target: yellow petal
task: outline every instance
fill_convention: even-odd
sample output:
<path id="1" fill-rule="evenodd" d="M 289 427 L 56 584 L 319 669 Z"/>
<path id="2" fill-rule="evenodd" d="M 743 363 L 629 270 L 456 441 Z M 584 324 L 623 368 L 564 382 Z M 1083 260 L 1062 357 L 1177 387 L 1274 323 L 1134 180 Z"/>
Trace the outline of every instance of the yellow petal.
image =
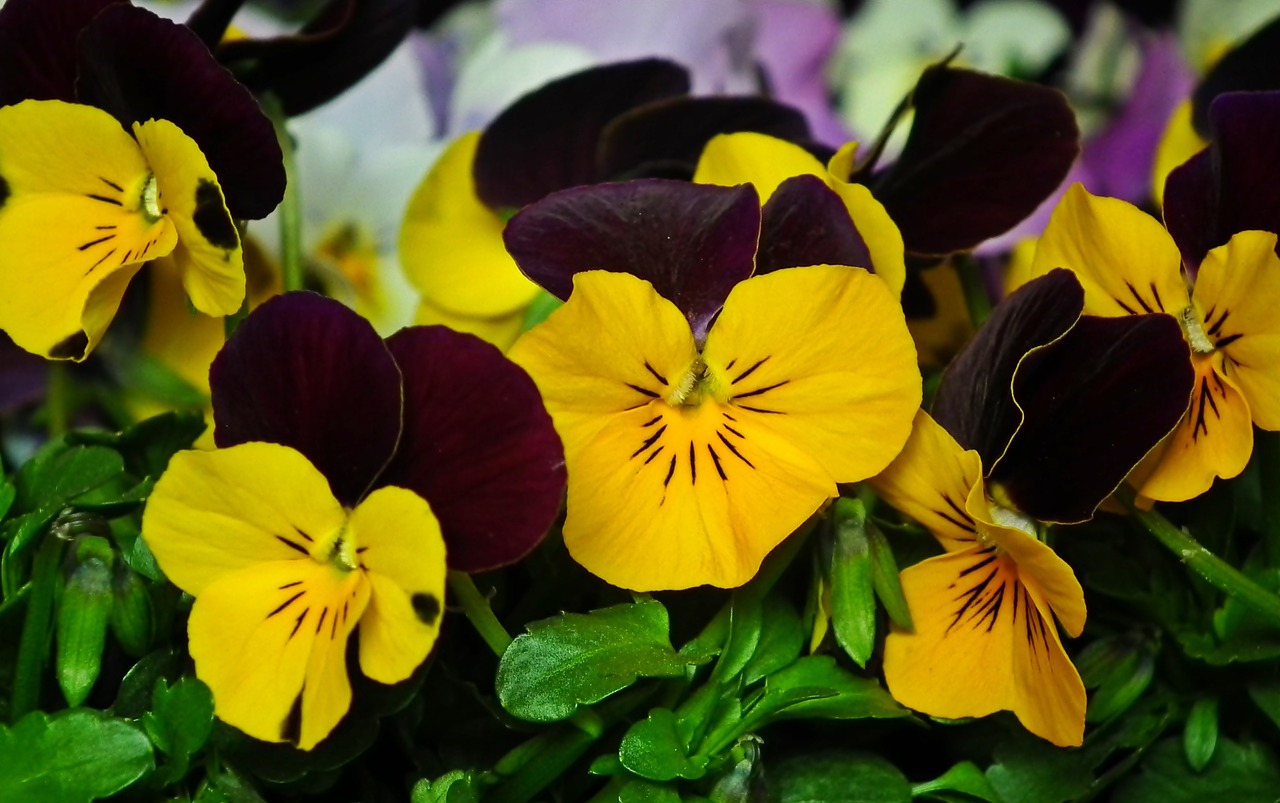
<path id="1" fill-rule="evenodd" d="M 828 161 L 827 168 L 832 177 L 847 182 L 853 172 L 858 146 L 856 140 L 843 144 Z"/>
<path id="2" fill-rule="evenodd" d="M 819 160 L 798 145 L 757 132 L 739 132 L 717 135 L 707 142 L 699 159 L 693 179 L 695 183 L 725 186 L 733 186 L 749 183 L 755 187 L 763 205 L 783 181 L 794 176 L 813 175 L 826 179 L 827 171 Z"/>
<path id="3" fill-rule="evenodd" d="M 180 269 L 171 258 L 165 257 L 150 263 L 146 277 L 150 290 L 142 346 L 143 352 L 157 359 L 197 389 L 207 394 L 210 390 L 208 375 L 210 365 L 226 340 L 224 321 L 201 313 L 192 313 L 186 304 Z"/>
<path id="4" fill-rule="evenodd" d="M 936 265 L 920 271 L 919 275 L 934 302 L 934 314 L 928 318 L 908 318 L 908 324 L 918 351 L 921 366 L 943 368 L 962 350 L 974 331 L 959 275 L 954 264 L 949 259 Z"/>
<path id="5" fill-rule="evenodd" d="M 658 399 L 638 409 L 607 416 L 606 424 L 587 440 L 564 434 L 568 475 L 567 518 L 562 532 L 570 554 L 592 573 L 613 584 L 633 590 L 681 589 L 704 584 L 733 588 L 752 578 L 766 554 L 837 493 L 834 481 L 812 458 L 786 440 L 740 416 L 738 411 L 709 400 L 696 407 L 673 408 Z"/>
<path id="6" fill-rule="evenodd" d="M 867 247 L 876 273 L 888 286 L 896 297 L 900 296 L 905 280 L 906 273 L 904 244 L 900 231 L 883 206 L 876 200 L 865 186 L 840 181 L 832 176 L 826 176 L 828 184 L 842 199 Z"/>
<path id="7" fill-rule="evenodd" d="M 376 489 L 351 514 L 350 530 L 360 566 L 367 571 L 372 592 L 369 606 L 360 624 L 360 663 L 363 674 L 376 681 L 389 684 L 405 680 L 425 659 L 437 639 L 443 608 L 446 568 L 444 543 L 437 520 L 424 500 L 413 492 L 395 486 Z"/>
<path id="8" fill-rule="evenodd" d="M 518 340 L 508 356 L 531 374 L 564 442 L 587 442 L 608 423 L 608 416 L 641 407 L 671 391 L 669 384 L 686 372 L 698 353 L 686 317 L 671 302 L 657 294 L 650 283 L 628 274 L 589 270 L 574 276 L 574 289 L 568 301 Z"/>
<path id="9" fill-rule="evenodd" d="M 368 603 L 369 587 L 363 573 L 302 557 L 290 560 L 264 562 L 222 575 L 198 595 L 189 620 L 189 644 L 198 677 L 212 689 L 216 716 L 253 737 L 267 741 L 290 741 L 307 751 L 330 733 L 350 707 L 351 691 L 345 663 L 346 643 Z"/>
<path id="10" fill-rule="evenodd" d="M 1196 376 L 1188 410 L 1176 427 L 1144 460 L 1134 471 L 1129 480 L 1143 496 L 1160 501 L 1182 501 L 1193 498 L 1208 490 L 1215 477 L 1232 478 L 1243 470 L 1251 454 L 1253 433 L 1249 406 L 1232 379 L 1221 374 L 1222 353 L 1206 354 L 1193 357 Z"/>
<path id="11" fill-rule="evenodd" d="M 1270 232 L 1247 231 L 1235 234 L 1227 244 L 1211 250 L 1201 263 L 1194 288 L 1195 305 L 1204 311 L 1204 328 L 1207 336 L 1224 355 L 1223 373 L 1232 379 L 1246 400 L 1254 422 L 1265 430 L 1280 430 L 1280 322 L 1275 313 L 1280 300 L 1280 261 L 1274 253 L 1277 236 Z"/>
<path id="12" fill-rule="evenodd" d="M 901 452 L 886 469 L 869 482 L 886 502 L 922 524 L 950 551 L 971 548 L 976 542 L 976 523 L 965 506 L 973 488 L 982 484 L 981 459 L 976 451 L 962 449 L 954 438 L 921 409 L 916 415 L 911 434 Z"/>
<path id="13" fill-rule="evenodd" d="M 301 454 L 285 446 L 255 442 L 210 452 L 184 451 L 175 455 L 150 496 L 143 515 L 142 534 L 163 571 L 176 586 L 197 597 L 210 584 L 233 572 L 264 562 L 309 557 L 327 561 L 330 548 L 347 521 L 325 478 Z"/>
<path id="14" fill-rule="evenodd" d="M 480 134 L 476 131 L 459 138 L 442 155 L 410 199 L 399 241 L 400 259 L 408 280 L 432 303 L 455 314 L 484 318 L 501 317 L 519 311 L 531 303 L 540 289 L 523 275 L 505 248 L 502 238 L 504 222 L 477 198 L 471 171 Z"/>
<path id="15" fill-rule="evenodd" d="M 1188 99 L 1179 105 L 1170 117 L 1157 148 L 1153 170 L 1153 197 L 1158 205 L 1162 203 L 1164 187 L 1169 173 L 1208 145 L 1195 130 L 1192 124 L 1192 101 Z"/>
<path id="16" fill-rule="evenodd" d="M 707 337 L 704 353 L 706 363 L 721 385 L 719 391 L 738 417 L 775 432 L 818 461 L 837 482 L 855 482 L 879 473 L 898 454 L 906 440 L 921 399 L 921 381 L 914 348 L 901 308 L 883 282 L 860 268 L 816 266 L 781 270 L 748 279 L 735 286 Z"/>
<path id="17" fill-rule="evenodd" d="M 901 573 L 902 586 L 916 627 L 914 634 L 895 628 L 886 639 L 884 669 L 888 690 L 900 703 L 929 715 L 946 718 L 979 717 L 1002 710 L 1012 711 L 1029 731 L 1060 746 L 1079 745 L 1083 735 L 1085 691 L 1077 673 L 1064 652 L 1055 627 L 1036 600 L 1034 591 L 1019 581 L 1019 567 L 1013 558 L 992 548 L 976 547 L 924 560 Z"/>
<path id="18" fill-rule="evenodd" d="M 228 210 L 216 177 L 196 142 L 166 119 L 134 124 L 135 136 L 156 178 L 162 212 L 173 221 L 180 240 L 173 256 L 182 273 L 184 289 L 196 310 L 212 316 L 227 316 L 239 310 L 245 298 L 245 273 L 240 236 Z"/>
<path id="19" fill-rule="evenodd" d="M 1093 196 L 1077 184 L 1073 184 L 1055 210 L 1038 244 L 1032 268 L 1032 276 L 1041 276 L 1056 268 L 1067 268 L 1075 273 L 1085 291 L 1085 313 L 1110 316 L 1162 312 L 1178 315 L 1190 304 L 1180 271 L 1181 258 L 1176 245 L 1160 223 L 1132 205 L 1117 199 Z"/>
<path id="20" fill-rule="evenodd" d="M 96 344 L 115 313 L 127 282 L 143 261 L 172 251 L 177 237 L 173 225 L 160 215 L 148 214 L 144 197 L 152 175 L 137 144 L 106 111 L 57 101 L 26 101 L 0 109 L 0 248 L 0 326 L 23 348 L 48 357 L 82 359 Z"/>
<path id="21" fill-rule="evenodd" d="M 504 352 L 509 350 L 519 336 L 524 326 L 525 312 L 523 308 L 502 316 L 490 318 L 458 314 L 432 303 L 427 299 L 421 299 L 414 321 L 415 325 L 444 325 L 456 331 L 475 335 L 497 347 Z"/>

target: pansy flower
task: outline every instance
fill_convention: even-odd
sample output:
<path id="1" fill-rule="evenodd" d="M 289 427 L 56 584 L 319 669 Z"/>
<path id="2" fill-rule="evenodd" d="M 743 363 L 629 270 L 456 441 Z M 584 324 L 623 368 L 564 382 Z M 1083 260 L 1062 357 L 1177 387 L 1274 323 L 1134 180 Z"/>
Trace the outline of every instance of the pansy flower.
<path id="1" fill-rule="evenodd" d="M 569 481 L 564 540 L 573 558 L 609 583 L 636 590 L 739 586 L 753 576 L 765 555 L 837 492 L 836 483 L 862 480 L 883 468 L 900 448 L 921 395 L 921 380 L 900 308 L 886 284 L 864 269 L 816 262 L 804 267 L 771 268 L 808 241 L 794 232 L 822 230 L 822 217 L 782 214 L 762 225 L 761 202 L 751 186 L 727 188 L 653 179 L 577 188 L 554 194 L 516 214 L 505 231 L 508 248 L 527 275 L 566 303 L 514 345 L 511 356 L 535 378 L 564 442 Z M 832 213 L 848 220 L 840 205 Z"/>
<path id="2" fill-rule="evenodd" d="M 1113 316 L 1164 312 L 1177 320 L 1190 347 L 1196 382 L 1185 417 L 1159 450 L 1136 474 L 1133 482 L 1143 497 L 1176 502 L 1203 494 L 1217 477 L 1231 478 L 1244 469 L 1252 452 L 1254 424 L 1266 430 L 1280 430 L 1280 325 L 1273 312 L 1280 295 L 1280 261 L 1275 254 L 1274 191 L 1252 177 L 1266 173 L 1256 160 L 1273 158 L 1268 138 L 1280 124 L 1280 96 L 1225 95 L 1214 104 L 1218 133 L 1214 146 L 1171 174 L 1166 188 L 1165 213 L 1170 229 L 1124 201 L 1093 196 L 1078 186 L 1071 189 L 1058 207 L 1038 247 L 1032 270 L 1033 276 L 1061 266 L 1073 270 L 1085 288 L 1087 313 Z M 1273 227 L 1267 230 L 1249 230 L 1253 226 Z"/>
<path id="3" fill-rule="evenodd" d="M 310 749 L 332 731 L 351 704 L 345 657 L 348 638 L 358 631 L 360 670 L 378 683 L 404 681 L 427 657 L 439 629 L 446 566 L 473 572 L 508 564 L 533 549 L 559 510 L 564 474 L 561 446 L 530 378 L 485 342 L 438 327 L 407 328 L 384 342 L 364 319 L 337 302 L 303 292 L 272 298 L 249 316 L 216 359 L 211 371 L 217 450 L 177 454 L 155 488 L 144 514 L 143 534 L 167 577 L 196 598 L 189 623 L 190 648 L 198 675 L 213 691 L 217 716 L 251 736 Z"/>
<path id="4" fill-rule="evenodd" d="M 1192 379 L 1176 324 L 1165 316 L 1113 319 L 1080 316 L 1085 294 L 1069 271 L 1056 271 L 1023 287 L 1000 305 L 948 371 L 931 416 L 921 411 L 903 452 L 871 483 L 886 501 L 927 527 L 946 551 L 902 571 L 901 581 L 915 627 L 914 633 L 895 628 L 886 639 L 884 669 L 888 689 L 900 703 L 933 716 L 952 718 L 982 716 L 1001 710 L 1011 710 L 1030 731 L 1060 746 L 1082 743 L 1086 692 L 1060 641 L 1055 620 L 1072 636 L 1080 635 L 1085 619 L 1084 595 L 1069 566 L 1041 540 L 1039 522 L 1083 522 L 1180 417 Z"/>

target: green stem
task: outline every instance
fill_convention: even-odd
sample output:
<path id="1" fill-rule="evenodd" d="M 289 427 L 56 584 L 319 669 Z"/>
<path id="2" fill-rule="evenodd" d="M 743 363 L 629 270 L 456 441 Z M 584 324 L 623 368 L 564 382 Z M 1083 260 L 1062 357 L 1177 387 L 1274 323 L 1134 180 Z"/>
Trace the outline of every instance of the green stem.
<path id="1" fill-rule="evenodd" d="M 450 570 L 447 575 L 449 588 L 453 593 L 455 600 L 462 608 L 464 614 L 495 655 L 501 657 L 513 639 L 498 620 L 487 600 L 480 592 L 469 574 L 456 570 Z"/>
<path id="2" fill-rule="evenodd" d="M 1173 524 L 1156 510 L 1140 510 L 1134 506 L 1134 495 L 1131 489 L 1123 488 L 1116 494 L 1148 532 L 1211 585 L 1229 596 L 1233 597 L 1275 626 L 1280 628 L 1280 597 L 1259 586 L 1242 573 L 1204 547 L 1187 532 Z"/>
<path id="3" fill-rule="evenodd" d="M 992 302 L 980 266 L 976 260 L 967 256 L 956 256 L 953 261 L 961 283 L 972 326 L 976 329 L 984 323 L 992 313 Z"/>
<path id="4" fill-rule="evenodd" d="M 301 205 L 293 142 L 286 125 L 287 118 L 277 98 L 269 96 L 263 99 L 263 107 L 273 124 L 281 149 L 286 181 L 285 193 L 279 207 L 280 251 L 283 290 L 287 292 L 303 289 L 304 285 L 301 234 Z"/>
<path id="5" fill-rule="evenodd" d="M 41 691 L 41 682 L 47 660 L 51 640 L 56 584 L 63 542 L 47 533 L 34 558 L 30 585 L 32 589 L 20 638 L 14 678 L 10 719 L 15 721 L 37 707 Z"/>
<path id="6" fill-rule="evenodd" d="M 246 291 L 246 296 L 241 306 L 238 311 L 224 318 L 224 331 L 225 337 L 229 339 L 233 335 L 240 324 L 247 317 L 249 310 L 249 299 Z"/>
<path id="7" fill-rule="evenodd" d="M 1263 531 L 1264 543 L 1269 565 L 1280 566 L 1280 432 L 1255 431 L 1254 452 L 1259 463 L 1263 517 Z"/>
<path id="8" fill-rule="evenodd" d="M 60 437 L 68 431 L 71 411 L 69 368 L 63 361 L 49 361 L 47 365 L 46 407 L 48 418 L 48 433 L 51 439 Z"/>

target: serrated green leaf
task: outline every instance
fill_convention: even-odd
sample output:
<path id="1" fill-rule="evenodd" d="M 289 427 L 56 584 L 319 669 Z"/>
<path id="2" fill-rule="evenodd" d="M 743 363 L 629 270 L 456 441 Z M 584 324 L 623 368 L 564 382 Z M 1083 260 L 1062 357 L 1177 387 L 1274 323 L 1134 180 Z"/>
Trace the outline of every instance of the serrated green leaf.
<path id="1" fill-rule="evenodd" d="M 911 787 L 905 776 L 892 763 L 873 753 L 849 750 L 845 751 L 826 751 L 796 756 L 785 760 L 770 768 L 771 799 L 781 803 L 906 803 L 911 800 Z"/>
<path id="2" fill-rule="evenodd" d="M 842 497 L 836 500 L 834 516 L 835 531 L 831 575 L 831 622 L 837 642 L 856 664 L 864 667 L 875 646 L 876 616 L 870 550 L 866 534 L 866 511 L 860 500 Z"/>
<path id="3" fill-rule="evenodd" d="M 1274 801 L 1280 788 L 1280 767 L 1270 749 L 1259 743 L 1240 744 L 1226 739 L 1219 740 L 1213 757 L 1202 771 L 1197 773 L 1187 766 L 1182 745 L 1178 739 L 1169 739 L 1161 742 L 1150 750 L 1136 772 L 1121 783 L 1113 798 L 1118 803 L 1201 803 L 1205 801 Z"/>
<path id="4" fill-rule="evenodd" d="M 530 721 L 549 722 L 570 718 L 580 705 L 589 705 L 632 685 L 639 677 L 672 677 L 682 675 L 690 662 L 675 652 L 670 643 L 667 611 L 657 600 L 619 605 L 585 614 L 565 614 L 529 624 L 527 633 L 517 637 L 505 651 L 499 663 L 496 686 L 500 702 L 513 715 Z"/>
<path id="5" fill-rule="evenodd" d="M 900 717 L 909 715 L 909 711 L 898 704 L 875 680 L 858 677 L 839 667 L 831 656 L 806 656 L 767 678 L 763 694 L 746 716 L 753 730 L 768 722 L 793 718 L 826 718 L 843 719 Z"/>
<path id="6" fill-rule="evenodd" d="M 668 781 L 680 778 L 695 780 L 703 776 L 708 761 L 704 758 L 689 756 L 686 745 L 678 729 L 676 715 L 668 709 L 653 709 L 645 720 L 632 724 L 621 741 L 618 756 L 622 766 L 641 777 L 657 781 Z"/>
<path id="7" fill-rule="evenodd" d="M 0 726 L 0 798 L 9 803 L 85 803 L 108 796 L 126 788 L 154 766 L 151 744 L 141 730 L 125 722 L 92 710 L 74 709 L 51 715 L 34 711 L 10 727 Z"/>
<path id="8" fill-rule="evenodd" d="M 212 730 L 214 718 L 213 695 L 204 683 L 193 677 L 182 677 L 171 688 L 162 677 L 157 679 L 152 695 L 151 710 L 142 716 L 142 723 L 152 742 L 169 760 L 163 781 L 170 783 L 180 780 L 186 774 L 190 760 L 205 744 Z"/>
<path id="9" fill-rule="evenodd" d="M 1214 755 L 1218 740 L 1218 703 L 1216 698 L 1201 698 L 1192 706 L 1185 725 L 1183 742 L 1186 761 L 1195 772 L 1203 771 Z"/>
<path id="10" fill-rule="evenodd" d="M 986 803 L 1003 803 L 981 769 L 971 761 L 961 761 L 950 768 L 935 780 L 913 786 L 912 797 L 944 800 L 953 798 L 955 793 Z"/>
<path id="11" fill-rule="evenodd" d="M 779 595 L 768 599 L 762 614 L 760 638 L 754 653 L 742 673 L 743 684 L 750 685 L 795 661 L 804 649 L 805 633 L 800 617 L 790 602 Z"/>

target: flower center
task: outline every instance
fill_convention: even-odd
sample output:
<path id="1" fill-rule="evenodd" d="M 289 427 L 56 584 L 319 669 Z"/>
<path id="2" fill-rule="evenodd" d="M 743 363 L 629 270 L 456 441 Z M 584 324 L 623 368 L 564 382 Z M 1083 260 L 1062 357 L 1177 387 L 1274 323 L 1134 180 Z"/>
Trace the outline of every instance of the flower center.
<path id="1" fill-rule="evenodd" d="M 154 223 L 161 219 L 163 213 L 160 206 L 158 185 L 154 174 L 149 174 L 143 185 L 140 198 L 140 208 L 148 223 Z"/>
<path id="2" fill-rule="evenodd" d="M 695 407 L 701 404 L 707 395 L 713 395 L 713 389 L 714 381 L 702 356 L 698 355 L 689 367 L 673 385 L 664 400 L 673 407 Z"/>
<path id="3" fill-rule="evenodd" d="M 336 531 L 327 549 L 321 549 L 320 554 L 326 555 L 324 562 L 330 563 L 344 573 L 353 571 L 359 567 L 356 549 L 348 526 L 345 525 Z"/>
<path id="4" fill-rule="evenodd" d="M 1207 354 L 1213 352 L 1215 347 L 1206 334 L 1202 322 L 1193 305 L 1188 305 L 1178 316 L 1188 342 L 1193 352 L 1197 354 Z"/>

